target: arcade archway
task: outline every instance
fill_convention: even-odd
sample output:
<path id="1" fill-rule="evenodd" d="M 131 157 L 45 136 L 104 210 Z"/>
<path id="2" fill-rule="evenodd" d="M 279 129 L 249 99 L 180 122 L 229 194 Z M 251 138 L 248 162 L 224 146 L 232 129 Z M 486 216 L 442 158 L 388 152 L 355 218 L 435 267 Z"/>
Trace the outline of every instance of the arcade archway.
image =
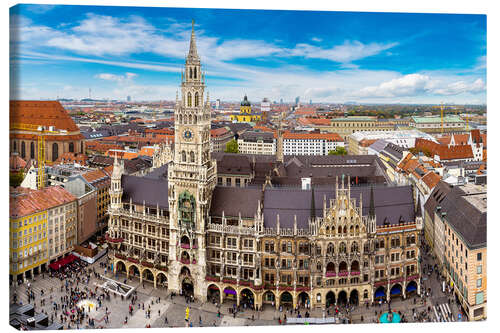
<path id="1" fill-rule="evenodd" d="M 253 307 L 255 303 L 255 298 L 253 293 L 250 289 L 246 288 L 242 290 L 240 294 L 240 305 L 242 305 L 244 307 L 253 308 Z"/>
<path id="2" fill-rule="evenodd" d="M 271 291 L 267 291 L 263 294 L 262 299 L 262 301 L 264 308 L 266 305 L 275 306 L 276 299 L 274 293 Z"/>
<path id="3" fill-rule="evenodd" d="M 305 292 L 300 292 L 298 296 L 298 305 L 301 307 L 308 307 L 310 304 L 310 300 L 309 295 Z"/>
<path id="4" fill-rule="evenodd" d="M 223 302 L 225 302 L 227 300 L 234 302 L 238 301 L 237 300 L 237 294 L 236 290 L 232 287 L 230 286 L 226 286 L 223 291 L 223 298 L 224 296 Z"/>
<path id="5" fill-rule="evenodd" d="M 193 295 L 194 291 L 194 285 L 192 281 L 189 277 L 185 277 L 182 281 L 182 284 L 181 284 L 183 295 L 189 296 Z"/>
<path id="6" fill-rule="evenodd" d="M 333 291 L 329 291 L 326 295 L 326 305 L 327 307 L 331 306 L 335 304 L 335 295 Z"/>
<path id="7" fill-rule="evenodd" d="M 349 301 L 351 305 L 358 305 L 359 303 L 359 294 L 357 290 L 355 289 L 353 290 L 352 290 L 350 294 Z"/>
<path id="8" fill-rule="evenodd" d="M 337 302 L 339 305 L 343 305 L 347 304 L 348 298 L 347 300 L 347 295 L 346 291 L 343 290 L 339 292 Z"/>
<path id="9" fill-rule="evenodd" d="M 396 284 L 390 288 L 390 294 L 391 298 L 398 297 L 402 296 L 402 289 L 400 284 Z"/>
<path id="10" fill-rule="evenodd" d="M 382 286 L 381 286 L 377 288 L 374 295 L 374 299 L 377 300 L 385 300 L 386 298 L 386 289 Z"/>
<path id="11" fill-rule="evenodd" d="M 129 266 L 129 278 L 132 279 L 134 277 L 140 278 L 140 272 L 137 266 L 136 266 L 132 264 L 132 265 Z"/>
<path id="12" fill-rule="evenodd" d="M 289 292 L 285 291 L 280 296 L 280 306 L 288 306 L 293 307 L 293 298 L 291 294 Z"/>
<path id="13" fill-rule="evenodd" d="M 152 272 L 148 269 L 147 268 L 143 270 L 142 275 L 143 281 L 145 281 L 153 283 L 154 281 L 154 276 Z"/>
<path id="14" fill-rule="evenodd" d="M 417 283 L 414 281 L 410 281 L 406 287 L 406 295 L 410 295 L 418 293 L 417 292 Z"/>
<path id="15" fill-rule="evenodd" d="M 157 287 L 163 287 L 168 288 L 168 279 L 164 272 L 159 272 L 156 277 L 157 281 Z"/>
<path id="16" fill-rule="evenodd" d="M 207 295 L 208 301 L 212 302 L 213 304 L 221 302 L 220 301 L 220 289 L 217 285 L 213 284 L 210 284 L 207 289 Z"/>

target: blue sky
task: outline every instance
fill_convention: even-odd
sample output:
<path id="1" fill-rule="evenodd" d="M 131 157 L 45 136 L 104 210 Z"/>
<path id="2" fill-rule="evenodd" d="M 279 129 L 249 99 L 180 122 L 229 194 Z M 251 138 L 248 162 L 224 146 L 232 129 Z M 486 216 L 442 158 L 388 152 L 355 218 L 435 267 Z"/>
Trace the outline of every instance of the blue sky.
<path id="1" fill-rule="evenodd" d="M 245 92 L 254 103 L 265 97 L 290 101 L 299 95 L 302 101 L 324 102 L 429 103 L 486 103 L 486 15 L 374 13 L 203 9 L 91 6 L 69 6 L 19 5 L 11 8 L 11 99 L 84 98 L 91 87 L 93 97 L 123 99 L 129 94 L 136 100 L 173 100 L 180 83 L 180 74 L 189 45 L 191 19 L 195 20 L 198 49 L 207 77 L 207 84 L 211 99 L 240 100 Z"/>

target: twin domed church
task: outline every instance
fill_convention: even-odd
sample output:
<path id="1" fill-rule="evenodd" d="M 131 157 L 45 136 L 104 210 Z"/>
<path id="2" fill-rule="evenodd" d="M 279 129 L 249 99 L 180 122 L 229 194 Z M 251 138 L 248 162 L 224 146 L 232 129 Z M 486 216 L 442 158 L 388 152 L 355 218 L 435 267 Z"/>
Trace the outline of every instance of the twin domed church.
<path id="1" fill-rule="evenodd" d="M 181 95 L 175 103 L 175 144 L 164 149 L 166 155 L 156 160 L 155 169 L 144 176 L 125 175 L 123 164 L 115 160 L 111 181 L 108 231 L 106 235 L 115 272 L 152 284 L 168 293 L 181 291 L 202 301 L 246 303 L 250 307 L 274 306 L 325 307 L 334 304 L 352 303 L 356 304 L 420 293 L 419 239 L 422 227 L 422 213 L 416 207 L 411 186 L 387 186 L 388 178 L 377 156 L 283 156 L 283 149 L 277 149 L 277 156 L 210 153 L 211 110 L 197 49 L 193 23 L 189 50 L 181 83 Z M 241 105 L 241 117 L 254 117 L 246 96 Z M 252 121 L 257 118 L 239 118 Z"/>

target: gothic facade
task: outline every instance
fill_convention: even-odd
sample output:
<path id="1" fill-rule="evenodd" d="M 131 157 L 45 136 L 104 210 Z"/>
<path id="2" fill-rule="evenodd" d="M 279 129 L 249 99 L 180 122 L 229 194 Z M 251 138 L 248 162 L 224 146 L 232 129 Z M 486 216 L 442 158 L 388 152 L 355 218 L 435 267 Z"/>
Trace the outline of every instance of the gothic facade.
<path id="1" fill-rule="evenodd" d="M 294 187 L 273 187 L 273 181 L 286 182 L 287 175 L 300 174 L 305 166 L 298 159 L 284 160 L 282 146 L 273 162 L 264 162 L 271 170 L 262 186 L 245 186 L 237 187 L 218 185 L 217 160 L 210 154 L 210 110 L 193 28 L 181 86 L 181 99 L 177 98 L 175 109 L 175 147 L 170 157 L 161 159 L 159 150 L 154 171 L 142 177 L 123 174 L 123 165 L 116 160 L 111 178 L 108 241 L 112 248 L 113 270 L 151 282 L 155 288 L 165 288 L 166 292 L 185 292 L 202 301 L 223 302 L 229 298 L 238 303 L 247 302 L 260 307 L 267 304 L 297 306 L 320 307 L 347 302 L 360 303 L 371 302 L 380 298 L 406 297 L 408 293 L 420 293 L 419 243 L 422 221 L 420 211 L 415 212 L 411 186 L 396 187 L 359 185 L 350 177 L 332 178 L 329 170 L 321 179 L 331 181 L 305 189 Z M 331 156 L 316 156 L 310 167 L 318 172 L 334 169 L 355 172 L 356 168 L 331 167 Z M 244 158 L 227 155 L 222 159 L 227 167 L 224 172 L 240 172 Z M 259 164 L 254 159 L 249 168 L 256 180 Z M 355 158 L 341 163 L 356 163 Z"/>

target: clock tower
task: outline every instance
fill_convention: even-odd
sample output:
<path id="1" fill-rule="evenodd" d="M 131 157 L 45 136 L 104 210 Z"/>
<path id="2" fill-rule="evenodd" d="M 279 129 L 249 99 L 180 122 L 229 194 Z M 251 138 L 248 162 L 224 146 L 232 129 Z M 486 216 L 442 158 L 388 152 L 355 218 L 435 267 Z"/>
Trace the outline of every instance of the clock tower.
<path id="1" fill-rule="evenodd" d="M 210 144 L 211 113 L 208 94 L 205 98 L 205 77 L 201 69 L 201 63 L 197 51 L 193 20 L 189 52 L 186 58 L 185 67 L 181 77 L 181 97 L 176 96 L 175 115 L 175 147 L 173 160 L 170 164 L 168 174 L 170 222 L 169 255 L 169 291 L 192 293 L 196 299 L 206 300 L 206 289 L 204 285 L 206 271 L 205 240 L 205 224 L 208 218 L 211 198 L 216 182 L 216 161 L 211 159 Z"/>

